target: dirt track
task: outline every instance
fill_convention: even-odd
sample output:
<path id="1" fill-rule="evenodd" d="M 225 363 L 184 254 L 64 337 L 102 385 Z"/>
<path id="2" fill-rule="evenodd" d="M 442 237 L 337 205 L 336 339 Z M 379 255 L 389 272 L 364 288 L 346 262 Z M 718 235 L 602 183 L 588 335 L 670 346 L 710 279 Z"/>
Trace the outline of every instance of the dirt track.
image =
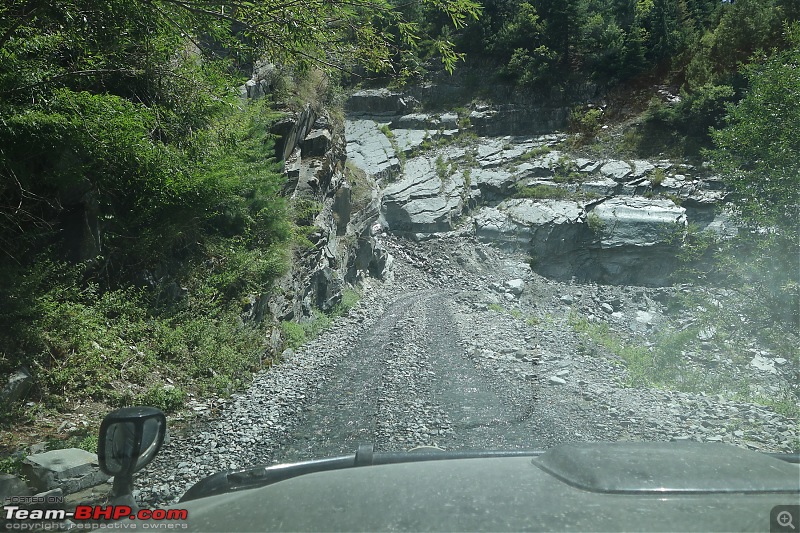
<path id="1" fill-rule="evenodd" d="M 562 442 L 594 440 L 680 440 L 721 441 L 766 451 L 786 451 L 794 430 L 786 419 L 761 407 L 708 396 L 656 389 L 634 389 L 623 386 L 626 367 L 611 354 L 587 347 L 586 339 L 567 323 L 574 312 L 603 315 L 603 305 L 614 305 L 614 313 L 595 318 L 642 342 L 664 319 L 657 289 L 587 285 L 548 280 L 532 273 L 523 258 L 476 242 L 467 235 L 453 235 L 419 244 L 384 236 L 384 242 L 395 258 L 393 278 L 385 282 L 366 280 L 358 307 L 281 364 L 258 375 L 250 390 L 227 401 L 218 415 L 197 417 L 187 434 L 173 438 L 138 483 L 140 500 L 154 505 L 174 501 L 194 482 L 219 470 L 353 453 L 359 444 L 374 443 L 376 450 L 391 451 L 432 444 L 446 449 L 548 448 Z"/>

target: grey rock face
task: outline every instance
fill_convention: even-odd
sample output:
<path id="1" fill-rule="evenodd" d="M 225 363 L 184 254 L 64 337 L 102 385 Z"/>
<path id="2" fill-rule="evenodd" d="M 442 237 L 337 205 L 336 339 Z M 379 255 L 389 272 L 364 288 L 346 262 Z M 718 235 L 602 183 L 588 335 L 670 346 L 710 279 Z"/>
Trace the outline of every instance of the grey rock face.
<path id="1" fill-rule="evenodd" d="M 592 262 L 597 270 L 593 275 L 597 279 L 613 283 L 626 283 L 652 286 L 666 284 L 676 262 L 676 247 L 681 240 L 687 225 L 686 210 L 669 200 L 634 197 L 615 197 L 602 202 L 591 212 L 597 222 L 593 230 L 597 239 L 591 247 Z"/>
<path id="2" fill-rule="evenodd" d="M 616 181 L 622 181 L 630 175 L 633 170 L 631 166 L 624 161 L 612 160 L 603 165 L 599 168 L 600 173 Z"/>
<path id="3" fill-rule="evenodd" d="M 533 135 L 547 133 L 562 129 L 566 126 L 569 112 L 568 108 L 556 106 L 535 106 L 508 104 L 480 111 L 473 111 L 470 115 L 470 122 L 475 132 L 480 135 L 492 136 L 511 135 Z"/>
<path id="4" fill-rule="evenodd" d="M 556 131 L 561 109 L 539 102 L 532 106 L 513 104 L 495 106 L 474 104 L 468 116 L 471 132 L 481 136 L 469 144 L 462 141 L 432 150 L 415 151 L 424 141 L 442 135 L 442 128 L 464 125 L 454 113 L 399 113 L 367 120 L 369 109 L 392 110 L 392 106 L 361 106 L 363 113 L 348 120 L 348 153 L 353 163 L 382 180 L 404 173 L 402 179 L 385 187 L 380 213 L 391 231 L 409 234 L 428 234 L 456 230 L 456 221 L 466 206 L 475 235 L 484 242 L 500 242 L 531 254 L 538 273 L 551 277 L 600 281 L 604 283 L 634 283 L 652 286 L 666 284 L 688 223 L 728 236 L 736 231 L 717 208 L 725 197 L 725 190 L 712 178 L 688 177 L 677 172 L 695 173 L 696 169 L 668 161 L 656 161 L 579 157 L 563 148 L 564 134 L 530 135 L 536 131 Z M 577 200 L 512 200 L 520 185 L 539 188 L 529 194 Z M 402 95 L 385 92 L 361 94 L 355 99 L 397 99 Z M 395 151 L 421 153 L 402 167 Z M 434 179 L 443 170 L 432 162 L 443 155 L 450 176 Z M 389 140 L 385 137 L 378 121 L 394 126 Z"/>
<path id="5" fill-rule="evenodd" d="M 378 124 L 372 120 L 348 120 L 345 126 L 345 133 L 347 140 L 347 157 L 353 164 L 378 179 L 390 179 L 400 174 L 400 162 L 389 139 L 380 130 Z"/>
<path id="6" fill-rule="evenodd" d="M 403 233 L 429 233 L 453 230 L 455 220 L 463 210 L 464 202 L 462 195 L 464 194 L 463 178 L 458 174 L 451 176 L 440 177 L 432 161 L 428 158 L 415 158 L 406 163 L 404 177 L 398 181 L 389 185 L 384 191 L 384 201 L 381 214 L 387 225 L 393 231 Z"/>
<path id="7" fill-rule="evenodd" d="M 583 279 L 594 279 L 612 283 L 628 282 L 649 285 L 665 284 L 675 255 L 673 239 L 679 238 L 686 227 L 685 210 L 670 201 L 640 198 L 611 198 L 594 207 L 592 213 L 596 221 L 590 226 L 583 206 L 573 201 L 520 199 L 503 201 L 496 207 L 483 208 L 473 217 L 476 236 L 485 242 L 502 243 L 532 253 L 537 272 L 560 280 L 574 276 Z"/>
<path id="8" fill-rule="evenodd" d="M 325 155 L 330 150 L 332 143 L 332 135 L 327 129 L 317 129 L 310 132 L 303 141 L 302 152 L 303 157 L 320 157 Z"/>
<path id="9" fill-rule="evenodd" d="M 513 199 L 502 202 L 495 208 L 483 208 L 474 218 L 475 231 L 478 238 L 487 242 L 500 242 L 524 248 L 530 247 L 545 254 L 544 247 L 554 232 L 561 235 L 560 240 L 566 240 L 575 235 L 575 231 L 582 231 L 579 226 L 583 216 L 583 209 L 574 201 Z"/>
<path id="10" fill-rule="evenodd" d="M 284 161 L 288 160 L 292 154 L 309 133 L 313 127 L 316 117 L 316 112 L 308 105 L 301 113 L 288 116 L 272 126 L 271 131 L 280 137 L 275 147 L 276 154 L 279 154 Z"/>
<path id="11" fill-rule="evenodd" d="M 402 115 L 412 110 L 418 103 L 414 98 L 400 93 L 393 92 L 387 89 L 383 88 L 381 89 L 369 89 L 358 91 L 350 96 L 346 104 L 346 109 L 349 113 L 374 115 L 378 114 L 397 115 Z"/>
<path id="12" fill-rule="evenodd" d="M 595 207 L 592 211 L 603 225 L 601 243 L 602 248 L 624 247 L 628 246 L 647 247 L 666 242 L 675 237 L 676 231 L 682 233 L 687 226 L 686 210 L 670 200 L 662 199 L 651 199 L 636 197 L 616 197 L 604 201 Z"/>

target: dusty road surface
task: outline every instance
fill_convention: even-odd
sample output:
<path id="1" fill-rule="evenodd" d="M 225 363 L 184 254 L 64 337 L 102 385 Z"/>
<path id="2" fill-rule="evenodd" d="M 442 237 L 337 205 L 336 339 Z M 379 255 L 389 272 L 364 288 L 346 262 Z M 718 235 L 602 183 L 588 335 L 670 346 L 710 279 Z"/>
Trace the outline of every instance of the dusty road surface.
<path id="1" fill-rule="evenodd" d="M 365 280 L 359 304 L 324 333 L 274 367 L 257 375 L 251 388 L 213 406 L 189 402 L 198 414 L 168 443 L 137 483 L 139 499 L 153 506 L 175 501 L 194 482 L 220 470 L 354 453 L 359 444 L 372 443 L 378 451 L 395 451 L 431 444 L 446 449 L 547 448 L 562 442 L 596 440 L 694 440 L 731 443 L 764 451 L 788 451 L 796 431 L 789 421 L 761 406 L 698 393 L 626 386 L 626 367 L 615 355 L 593 346 L 572 326 L 576 317 L 587 317 L 644 344 L 665 320 L 664 289 L 607 286 L 548 280 L 531 272 L 525 258 L 476 242 L 467 232 L 418 243 L 386 236 L 382 239 L 396 260 L 392 276 L 388 281 Z"/>

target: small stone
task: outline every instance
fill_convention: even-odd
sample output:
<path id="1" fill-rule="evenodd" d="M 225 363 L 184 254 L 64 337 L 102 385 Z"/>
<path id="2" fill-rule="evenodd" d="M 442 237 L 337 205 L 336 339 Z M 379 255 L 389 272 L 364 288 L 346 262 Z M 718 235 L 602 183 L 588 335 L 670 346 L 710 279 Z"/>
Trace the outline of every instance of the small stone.
<path id="1" fill-rule="evenodd" d="M 552 376 L 548 379 L 551 384 L 562 384 L 560 385 L 566 384 L 566 381 L 560 377 L 556 376 Z"/>
<path id="2" fill-rule="evenodd" d="M 712 326 L 703 329 L 698 333 L 697 338 L 702 341 L 708 341 L 714 338 L 716 334 L 716 328 Z"/>
<path id="3" fill-rule="evenodd" d="M 520 295 L 523 291 L 524 285 L 524 281 L 518 278 L 516 279 L 508 280 L 504 284 L 508 291 L 515 295 Z"/>

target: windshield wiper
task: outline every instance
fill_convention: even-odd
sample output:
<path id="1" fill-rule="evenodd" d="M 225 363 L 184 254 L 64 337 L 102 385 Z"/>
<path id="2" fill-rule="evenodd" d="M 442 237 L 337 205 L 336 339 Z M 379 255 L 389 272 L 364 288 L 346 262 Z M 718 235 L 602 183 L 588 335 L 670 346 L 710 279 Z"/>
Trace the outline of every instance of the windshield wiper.
<path id="1" fill-rule="evenodd" d="M 523 450 L 445 451 L 432 448 L 427 448 L 406 452 L 375 452 L 372 444 L 360 445 L 355 454 L 351 455 L 305 461 L 294 463 L 255 467 L 243 470 L 219 472 L 201 480 L 190 488 L 181 498 L 180 503 L 204 497 L 265 486 L 306 474 L 357 467 L 438 460 L 508 457 L 536 457 L 544 454 L 543 450 Z"/>

